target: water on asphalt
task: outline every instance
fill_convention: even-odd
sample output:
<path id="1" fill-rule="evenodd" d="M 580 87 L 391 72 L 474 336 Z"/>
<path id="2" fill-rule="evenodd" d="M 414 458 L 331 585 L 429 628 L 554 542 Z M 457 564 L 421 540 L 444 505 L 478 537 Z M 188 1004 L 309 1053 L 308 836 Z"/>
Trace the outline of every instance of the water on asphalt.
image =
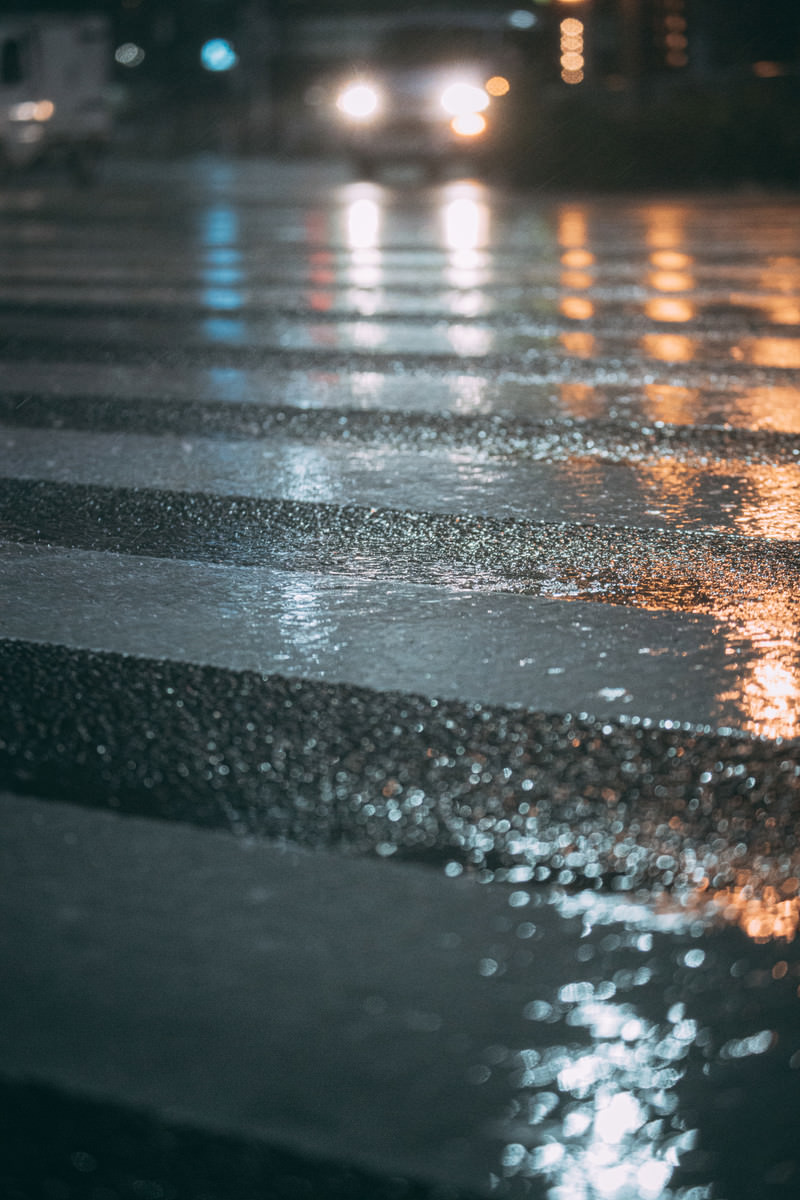
<path id="1" fill-rule="evenodd" d="M 99 204 L 56 187 L 7 188 L 1 195 L 3 381 L 0 389 L 2 658 L 11 687 L 0 737 L 2 784 L 11 791 L 191 826 L 375 857 L 396 871 L 413 859 L 502 905 L 491 935 L 463 933 L 494 1031 L 487 1041 L 446 1042 L 471 1096 L 444 1174 L 434 1132 L 396 1171 L 437 1161 L 438 1182 L 548 1200 L 789 1200 L 800 1187 L 794 1119 L 800 1094 L 800 940 L 800 681 L 797 535 L 800 410 L 800 212 L 793 196 L 572 198 L 523 194 L 465 180 L 430 186 L 350 182 L 334 164 L 234 164 L 207 160 L 162 168 L 116 164 Z M 440 1029 L 420 999 L 432 1036 Z"/>

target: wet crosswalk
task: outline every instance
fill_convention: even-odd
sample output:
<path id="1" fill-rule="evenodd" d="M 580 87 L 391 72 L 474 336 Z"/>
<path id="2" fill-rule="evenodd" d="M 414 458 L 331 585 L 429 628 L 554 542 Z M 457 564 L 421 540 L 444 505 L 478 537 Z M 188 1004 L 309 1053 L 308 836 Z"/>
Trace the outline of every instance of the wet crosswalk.
<path id="1" fill-rule="evenodd" d="M 690 955 L 692 942 L 716 964 L 708 980 L 723 981 L 751 951 L 775 985 L 798 975 L 800 238 L 793 198 L 569 198 L 511 193 L 466 181 L 438 185 L 351 184 L 334 165 L 223 164 L 212 160 L 158 167 L 118 163 L 89 195 L 64 191 L 58 182 L 15 184 L 0 196 L 0 658 L 4 664 L 0 769 L 4 786 L 45 822 L 46 801 L 89 808 L 79 837 L 115 839 L 119 812 L 142 824 L 141 838 L 177 839 L 169 853 L 191 856 L 197 826 L 276 840 L 348 857 L 335 861 L 345 889 L 356 851 L 489 887 L 515 887 L 520 908 L 536 899 L 537 921 L 497 928 L 499 942 L 476 958 L 476 980 L 508 971 L 522 991 L 533 960 L 519 956 L 536 923 L 557 942 L 561 903 L 585 888 L 638 897 L 650 918 L 597 910 L 597 928 L 637 924 L 636 938 L 670 937 L 649 965 L 657 1010 L 674 954 Z M 518 1054 L 529 1072 L 548 1055 L 536 1048 L 447 1044 L 444 1094 L 494 1071 L 489 1118 L 470 1115 L 422 1154 L 410 1136 L 392 1171 L 427 1184 L 587 1198 L 590 1174 L 626 1148 L 602 1195 L 612 1199 L 709 1196 L 715 1178 L 731 1200 L 738 1184 L 717 1148 L 679 1166 L 677 1116 L 662 1143 L 652 1123 L 670 1124 L 691 1051 L 701 1072 L 729 1071 L 720 1048 L 763 1032 L 736 988 L 730 1006 L 735 1035 L 717 1040 L 708 1014 L 663 1045 L 661 1076 L 618 1075 L 562 1046 L 560 1066 L 520 1084 Z M 785 1146 L 754 1168 L 765 1197 L 797 1185 L 800 1168 Z M 769 1086 L 788 1096 L 797 1048 L 776 1031 Z M 602 977 L 550 1010 L 594 1029 L 583 1007 L 602 998 Z M 521 1120 L 537 1095 L 548 1108 L 545 1139 L 534 1118 Z M 388 1152 L 382 1141 L 363 1151 L 371 1171 Z M 510 1019 L 497 992 L 484 1000 L 499 1021 Z M 88 1067 L 78 1090 L 108 1089 Z M 573 972 L 585 958 L 569 925 Z M 301 1118 L 277 1139 L 308 1135 Z M 423 1005 L 417 1032 L 439 1024 Z M 663 1012 L 687 1007 L 680 988 Z M 287 917 L 286 946 L 303 936 Z M 177 827 L 168 834 L 147 823 L 156 817 Z"/>

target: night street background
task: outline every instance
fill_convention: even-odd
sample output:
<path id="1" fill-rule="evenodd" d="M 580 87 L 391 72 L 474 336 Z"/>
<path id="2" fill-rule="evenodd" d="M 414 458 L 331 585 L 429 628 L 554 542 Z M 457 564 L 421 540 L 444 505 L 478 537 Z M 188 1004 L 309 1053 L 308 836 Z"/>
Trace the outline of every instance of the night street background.
<path id="1" fill-rule="evenodd" d="M 368 180 L 324 134 L 305 100 L 324 45 L 353 37 L 352 5 L 128 3 L 106 7 L 116 45 L 114 138 L 93 182 L 73 179 L 58 159 L 0 180 L 0 794 L 1 810 L 0 1194 L 9 1200 L 471 1200 L 492 1195 L 570 1200 L 790 1200 L 800 1188 L 799 803 L 800 230 L 795 113 L 800 23 L 792 6 L 700 3 L 565 5 L 597 32 L 580 85 L 564 83 L 552 52 L 562 8 L 536 4 L 503 157 L 479 172 L 454 155 L 435 175 L 412 162 L 388 161 Z M 643 36 L 667 16 L 687 22 L 685 62 L 666 64 L 667 45 Z M 240 57 L 220 79 L 197 64 L 209 37 L 228 38 Z"/>

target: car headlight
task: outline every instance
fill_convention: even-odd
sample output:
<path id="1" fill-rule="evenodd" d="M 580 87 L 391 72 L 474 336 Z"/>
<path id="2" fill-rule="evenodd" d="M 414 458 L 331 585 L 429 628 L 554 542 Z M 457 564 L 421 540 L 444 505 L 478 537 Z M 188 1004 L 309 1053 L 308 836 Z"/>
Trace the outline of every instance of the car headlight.
<path id="1" fill-rule="evenodd" d="M 487 129 L 487 121 L 481 113 L 470 112 L 459 114 L 453 117 L 450 123 L 451 129 L 459 136 L 468 138 L 480 136 Z"/>
<path id="2" fill-rule="evenodd" d="M 51 118 L 55 110 L 53 102 L 49 100 L 42 100 L 38 101 L 24 101 L 11 105 L 8 111 L 8 117 L 10 121 L 19 122 L 29 122 L 34 121 L 45 122 Z"/>
<path id="3" fill-rule="evenodd" d="M 336 101 L 336 106 L 343 114 L 351 119 L 359 121 L 365 121 L 370 119 L 378 113 L 380 105 L 380 97 L 376 88 L 370 84 L 363 82 L 356 82 L 348 85 L 338 94 Z"/>
<path id="4" fill-rule="evenodd" d="M 452 116 L 459 116 L 481 112 L 490 104 L 490 98 L 487 92 L 482 88 L 466 82 L 454 82 L 444 89 L 440 99 L 442 107 Z"/>

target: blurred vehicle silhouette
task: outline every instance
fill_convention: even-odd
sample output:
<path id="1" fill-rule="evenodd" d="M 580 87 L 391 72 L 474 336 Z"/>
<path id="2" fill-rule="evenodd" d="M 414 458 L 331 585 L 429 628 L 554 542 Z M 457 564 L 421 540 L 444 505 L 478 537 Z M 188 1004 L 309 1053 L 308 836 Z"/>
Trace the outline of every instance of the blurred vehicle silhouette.
<path id="1" fill-rule="evenodd" d="M 6 169 L 22 170 L 42 158 L 58 153 L 66 158 L 75 175 L 81 180 L 88 179 L 111 136 L 111 117 L 107 91 L 111 57 L 110 39 L 107 23 L 102 16 L 17 16 L 0 18 L 0 160 Z"/>
<path id="2" fill-rule="evenodd" d="M 424 18 L 417 14 L 378 37 L 372 51 L 347 67 L 332 70 L 309 85 L 303 98 L 324 128 L 327 146 L 347 153 L 359 177 L 371 177 L 385 164 L 408 160 L 421 164 L 432 174 L 449 161 L 467 162 L 474 169 L 495 165 L 502 156 L 508 133 L 509 111 L 506 98 L 520 69 L 515 50 L 503 39 L 503 25 L 499 20 L 491 27 L 485 19 L 470 21 L 469 16 Z"/>

